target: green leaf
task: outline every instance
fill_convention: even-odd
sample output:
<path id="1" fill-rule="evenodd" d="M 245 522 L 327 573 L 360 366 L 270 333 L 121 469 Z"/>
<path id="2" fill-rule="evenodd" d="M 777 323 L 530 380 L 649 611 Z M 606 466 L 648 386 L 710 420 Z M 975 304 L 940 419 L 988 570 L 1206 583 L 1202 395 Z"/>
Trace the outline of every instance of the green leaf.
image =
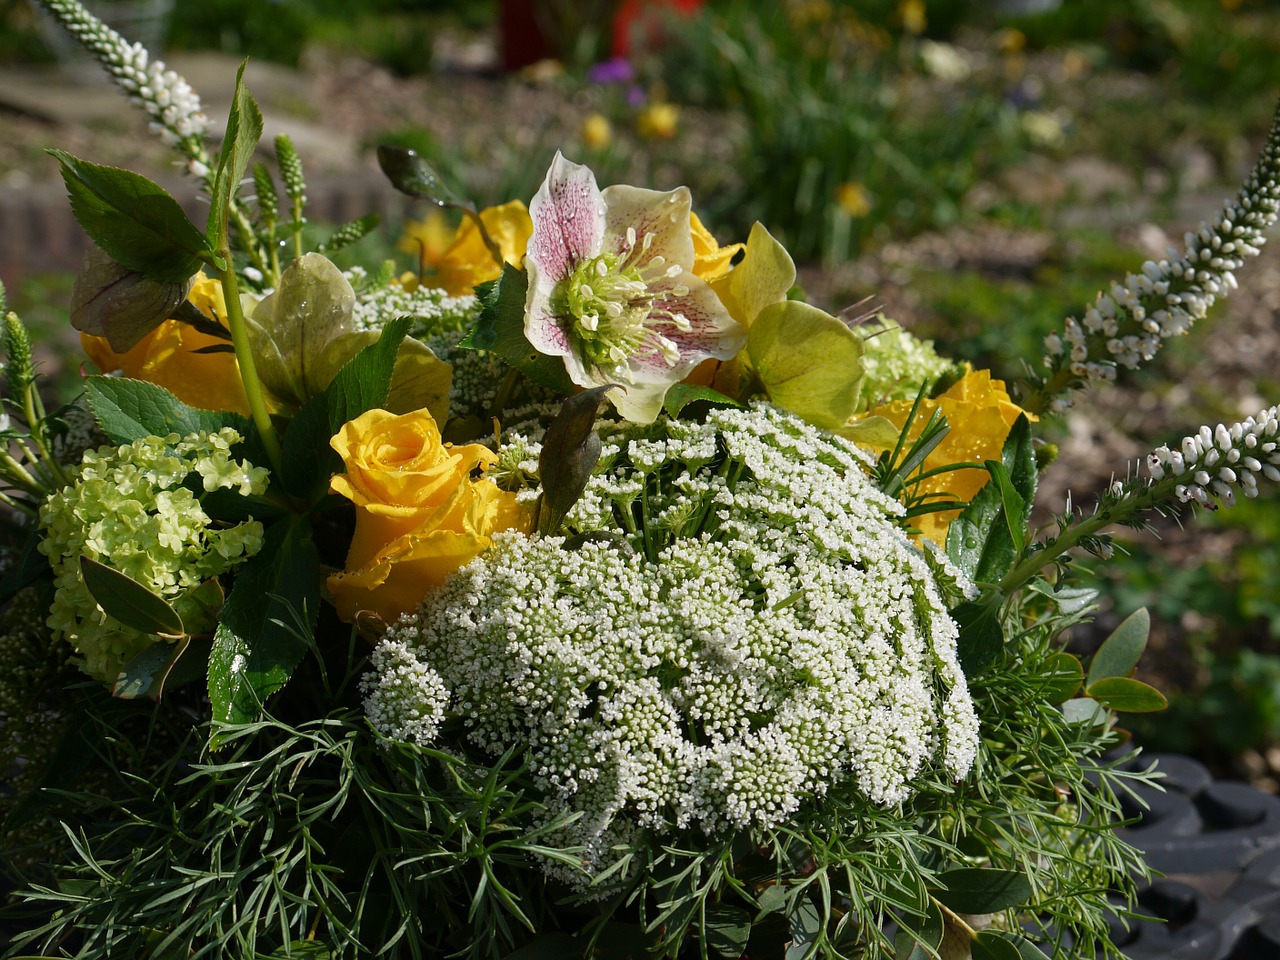
<path id="1" fill-rule="evenodd" d="M 1021 554 L 1026 542 L 1025 502 L 1014 487 L 1008 471 L 1002 463 L 987 461 L 986 465 L 994 483 L 1000 492 L 1002 510 L 1015 557 Z"/>
<path id="2" fill-rule="evenodd" d="M 1065 701 L 1061 706 L 1064 717 L 1071 724 L 1087 724 L 1091 726 L 1098 726 L 1106 724 L 1110 718 L 1106 708 L 1096 700 L 1083 696 Z"/>
<path id="3" fill-rule="evenodd" d="M 165 282 L 148 279 L 144 275 L 119 264 L 98 247 L 92 247 L 88 253 L 73 286 L 70 314 L 72 328 L 91 335 L 105 337 L 115 353 L 125 353 L 168 318 L 175 315 L 187 298 L 190 281 Z"/>
<path id="4" fill-rule="evenodd" d="M 981 931 L 971 944 L 971 960 L 1021 960 L 1021 955 L 1019 949 L 1013 942 L 994 931 Z"/>
<path id="5" fill-rule="evenodd" d="M 254 952 L 254 960 L 330 960 L 333 954 L 329 945 L 317 940 L 294 940 L 287 946 L 267 954 Z"/>
<path id="6" fill-rule="evenodd" d="M 711 951 L 728 960 L 738 960 L 743 954 L 749 941 L 752 923 L 749 913 L 740 907 L 722 903 L 708 905 L 705 911 L 705 919 L 703 934 L 706 945 Z"/>
<path id="7" fill-rule="evenodd" d="M 1004 646 L 1004 638 L 1001 617 L 1002 600 L 998 594 L 988 594 L 975 601 L 962 602 L 949 612 L 960 628 L 957 642 L 957 654 L 964 672 L 969 677 L 975 676 L 993 662 Z"/>
<path id="8" fill-rule="evenodd" d="M 1147 684 L 1130 678 L 1113 676 L 1104 678 L 1085 686 L 1085 695 L 1106 705 L 1117 712 L 1138 713 L 1157 712 L 1167 708 L 1169 702 L 1159 691 Z"/>
<path id="9" fill-rule="evenodd" d="M 583 391 L 566 399 L 545 433 L 539 464 L 542 487 L 538 528 L 543 535 L 551 535 L 558 529 L 565 516 L 581 496 L 601 452 L 602 443 L 594 428 L 597 411 L 607 392 L 617 386 L 609 384 Z"/>
<path id="10" fill-rule="evenodd" d="M 230 205 L 252 159 L 263 130 L 263 119 L 258 106 L 244 85 L 244 74 L 247 64 L 247 59 L 241 64 L 237 73 L 232 103 L 213 182 L 207 231 L 212 243 L 219 244 L 226 233 Z"/>
<path id="11" fill-rule="evenodd" d="M 243 415 L 225 411 L 209 411 L 188 406 L 162 387 L 150 383 L 119 377 L 93 376 L 85 380 L 86 397 L 104 434 L 114 443 L 129 443 L 148 436 L 162 437 L 175 433 L 181 436 L 200 431 L 214 432 L 225 427 L 232 427 L 243 437 L 250 436 L 250 422 Z"/>
<path id="12" fill-rule="evenodd" d="M 928 913 L 923 917 L 906 914 L 899 919 L 899 930 L 894 939 L 894 960 L 933 960 L 945 934 L 944 920 L 941 911 L 936 904 L 931 901 L 928 905 Z"/>
<path id="13" fill-rule="evenodd" d="M 1091 686 L 1102 679 L 1112 677 L 1131 677 L 1145 649 L 1150 631 L 1150 617 L 1146 607 L 1134 611 L 1110 634 L 1093 655 L 1088 672 L 1087 685 Z"/>
<path id="14" fill-rule="evenodd" d="M 937 877 L 939 888 L 932 890 L 933 895 L 941 904 L 954 912 L 964 914 L 981 914 L 994 913 L 1021 905 L 1031 896 L 1032 886 L 1027 877 L 1021 872 L 990 868 L 964 867 L 946 871 Z"/>
<path id="15" fill-rule="evenodd" d="M 215 633 L 209 660 L 208 686 L 213 718 L 216 722 L 243 723 L 259 719 L 265 699 L 284 686 L 308 647 L 308 636 L 298 631 L 312 631 L 319 606 L 319 562 L 308 519 L 294 516 L 269 527 L 263 548 L 238 571 Z M 213 746 L 219 745 L 215 734 Z"/>
<path id="16" fill-rule="evenodd" d="M 678 418 L 685 409 L 694 403 L 705 403 L 711 406 L 727 406 L 736 408 L 742 406 L 737 401 L 709 387 L 678 383 L 669 388 L 664 398 L 664 408 L 670 418 Z"/>
<path id="17" fill-rule="evenodd" d="M 410 196 L 431 200 L 441 206 L 456 204 L 460 202 L 455 192 L 445 183 L 432 165 L 412 149 L 380 143 L 376 150 L 379 166 L 395 189 Z"/>
<path id="18" fill-rule="evenodd" d="M 1012 946 L 1015 952 L 1012 954 L 1002 953 L 995 955 L 1002 958 L 1006 957 L 1010 960 L 1046 960 L 1046 956 L 1033 942 L 1022 936 L 1005 931 L 999 931 L 988 929 L 978 934 L 978 940 L 986 948 L 993 941 L 1002 941 Z M 974 957 L 980 956 L 975 952 Z"/>
<path id="19" fill-rule="evenodd" d="M 1044 691 L 1045 700 L 1052 704 L 1059 704 L 1076 695 L 1080 688 L 1084 677 L 1082 664 L 1077 656 L 1064 651 L 1051 653 L 1046 660 L 1048 678 Z"/>
<path id="20" fill-rule="evenodd" d="M 948 530 L 946 549 L 949 558 L 975 583 L 996 583 L 1007 573 L 1021 552 L 1021 547 L 1011 531 L 1017 529 L 1025 532 L 1036 487 L 1036 467 L 1029 423 L 1025 416 L 1020 416 L 1011 429 L 1002 451 L 1000 465 L 1005 473 L 1004 483 L 1023 499 L 1020 505 L 1015 498 L 1006 502 L 1001 481 L 986 484 L 972 499 L 969 505 L 951 524 Z"/>
<path id="21" fill-rule="evenodd" d="M 742 262 L 715 286 L 731 315 L 749 329 L 765 308 L 785 300 L 796 279 L 794 262 L 782 244 L 777 241 L 761 223 L 755 222 L 750 231 Z"/>
<path id="22" fill-rule="evenodd" d="M 50 149 L 49 153 L 60 163 L 63 178 L 68 190 L 74 215 L 91 239 L 117 263 L 154 281 L 173 283 L 184 283 L 199 270 L 201 262 L 213 256 L 204 236 L 187 218 L 176 200 L 160 186 L 136 173 L 80 160 L 60 150 Z"/>
<path id="23" fill-rule="evenodd" d="M 789 916 L 791 943 L 784 956 L 784 960 L 804 960 L 812 954 L 823 925 L 823 919 L 816 905 L 806 897 L 798 900 Z"/>
<path id="24" fill-rule="evenodd" d="M 474 326 L 459 345 L 465 348 L 489 351 L 539 385 L 562 394 L 572 393 L 575 387 L 566 370 L 562 359 L 538 352 L 524 335 L 524 322 L 528 280 L 525 271 L 504 263 L 502 274 L 496 282 L 476 286 L 476 295 L 481 300 L 482 308 Z"/>
<path id="25" fill-rule="evenodd" d="M 181 617 L 167 601 L 153 593 L 135 579 L 83 554 L 79 559 L 79 568 L 86 588 L 90 595 L 106 613 L 125 626 L 144 634 L 151 634 L 170 639 L 182 636 L 184 632 Z"/>
<path id="26" fill-rule="evenodd" d="M 182 659 L 186 659 L 187 650 L 193 645 L 191 637 L 185 636 L 173 643 L 155 643 L 131 659 L 124 667 L 115 681 L 112 691 L 113 696 L 123 699 L 135 699 L 146 697 L 159 700 L 167 686 L 172 686 L 169 682 L 174 666 Z M 206 644 L 205 653 L 209 649 Z"/>
<path id="27" fill-rule="evenodd" d="M 842 322 L 817 308 L 799 301 L 782 301 L 764 308 L 749 327 L 746 348 L 749 359 L 771 401 L 819 427 L 836 430 L 844 427 L 856 410 L 862 376 L 863 341 Z"/>

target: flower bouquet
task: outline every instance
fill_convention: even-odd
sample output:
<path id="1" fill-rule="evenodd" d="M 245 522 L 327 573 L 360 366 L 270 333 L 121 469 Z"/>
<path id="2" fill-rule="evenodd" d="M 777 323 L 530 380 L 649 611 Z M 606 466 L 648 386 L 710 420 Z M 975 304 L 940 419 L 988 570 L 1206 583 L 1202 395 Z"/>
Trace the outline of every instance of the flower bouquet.
<path id="1" fill-rule="evenodd" d="M 693 214 L 689 192 L 598 185 L 591 171 L 557 154 L 532 201 L 483 211 L 442 193 L 430 166 L 410 151 L 383 149 L 379 159 L 396 188 L 460 208 L 466 219 L 432 274 L 340 270 L 325 256 L 373 227 L 359 220 L 307 250 L 303 165 L 286 137 L 276 139 L 273 168 L 257 160 L 262 115 L 239 77 L 221 151 L 209 153 L 199 99 L 186 83 L 68 0 L 44 2 L 150 116 L 211 201 L 203 228 L 151 180 L 55 151 L 77 217 L 96 246 L 76 284 L 71 318 L 98 370 L 68 407 L 46 410 L 23 323 L 7 313 L 0 711 L 11 952 L 30 957 L 860 958 L 1118 956 L 1107 930 L 1131 916 L 1143 858 L 1117 834 L 1125 791 L 1154 779 L 1116 719 L 1165 705 L 1161 694 L 1130 676 L 1147 640 L 1145 613 L 1134 614 L 1085 660 L 1064 649 L 1063 631 L 1090 618 L 1094 597 L 1071 558 L 1110 555 L 1108 528 L 1189 503 L 1212 508 L 1280 477 L 1277 408 L 1159 447 L 1088 514 L 1069 507 L 1047 531 L 1029 528 L 1038 472 L 1048 454 L 1033 431 L 1079 388 L 1149 360 L 1224 295 L 1280 210 L 1280 126 L 1236 199 L 1168 258 L 1120 281 L 1048 342 L 1043 368 L 1011 394 L 987 373 L 951 361 L 881 316 L 834 317 L 796 297 L 793 261 L 762 224 L 743 242 L 722 247 Z"/>

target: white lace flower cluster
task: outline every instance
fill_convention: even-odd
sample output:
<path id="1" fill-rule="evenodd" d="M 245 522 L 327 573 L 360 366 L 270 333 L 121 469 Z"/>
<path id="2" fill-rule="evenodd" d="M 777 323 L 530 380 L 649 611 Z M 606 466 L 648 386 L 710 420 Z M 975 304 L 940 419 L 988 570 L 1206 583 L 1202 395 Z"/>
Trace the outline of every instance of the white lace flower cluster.
<path id="1" fill-rule="evenodd" d="M 156 641 L 156 637 L 124 626 L 106 615 L 88 591 L 80 571 L 80 557 L 98 560 L 129 576 L 168 601 L 180 615 L 189 633 L 212 627 L 216 618 L 196 591 L 207 581 L 234 568 L 259 550 L 263 541 L 262 525 L 253 519 L 232 525 L 216 524 L 202 507 L 199 495 L 219 489 L 235 490 L 241 496 L 261 495 L 267 488 L 268 471 L 231 457 L 231 447 L 241 439 L 233 429 L 225 428 L 217 432 L 142 438 L 131 444 L 86 451 L 73 483 L 49 497 L 39 512 L 44 537 L 38 547 L 49 559 L 57 588 L 47 622 L 56 638 L 65 638 L 79 653 L 81 670 L 98 680 L 113 682 L 126 662 Z"/>
<path id="2" fill-rule="evenodd" d="M 478 305 L 475 296 L 452 296 L 443 290 L 421 285 L 409 290 L 398 281 L 383 285 L 370 285 L 367 270 L 357 266 L 344 271 L 344 275 L 358 292 L 352 318 L 356 329 L 379 331 L 390 320 L 404 315 L 414 319 L 409 334 L 425 341 L 432 337 L 465 329 L 474 321 Z"/>
<path id="3" fill-rule="evenodd" d="M 1045 365 L 1056 371 L 1065 365 L 1073 376 L 1087 380 L 1115 380 L 1117 365 L 1132 369 L 1153 358 L 1166 338 L 1186 333 L 1197 320 L 1202 319 L 1218 297 L 1224 297 L 1237 285 L 1234 273 L 1248 258 L 1258 255 L 1266 239 L 1264 234 L 1280 214 L 1280 116 L 1279 112 L 1257 163 L 1235 199 L 1228 202 L 1215 220 L 1186 235 L 1183 254 L 1170 249 L 1168 259 L 1145 263 L 1140 271 L 1100 295 L 1081 320 L 1068 317 L 1063 333 L 1047 336 Z M 1058 410 L 1070 405 L 1069 396 L 1054 400 Z"/>
<path id="4" fill-rule="evenodd" d="M 167 145 L 187 147 L 183 151 L 190 157 L 190 173 L 203 178 L 209 175 L 207 156 L 200 144 L 209 124 L 199 97 L 187 81 L 160 61 L 151 61 L 148 51 L 139 43 L 130 43 L 91 14 L 77 0 L 42 0 L 44 5 L 80 43 L 101 62 L 124 92 L 151 116 L 151 128 Z"/>
<path id="5" fill-rule="evenodd" d="M 375 728 L 393 739 L 430 743 L 447 711 L 461 718 L 471 741 L 494 752 L 521 745 L 555 812 L 581 813 L 565 840 L 583 845 L 589 870 L 609 865 L 612 845 L 645 828 L 659 833 L 695 825 L 709 832 L 776 825 L 836 782 L 850 783 L 872 802 L 892 805 L 909 797 L 913 778 L 933 762 L 958 779 L 970 771 L 978 747 L 978 722 L 955 651 L 957 633 L 925 559 L 893 523 L 902 508 L 871 485 L 863 452 L 774 409 L 714 412 L 703 425 L 680 422 L 606 440 L 606 471 L 595 476 L 569 517 L 571 528 L 624 533 L 638 517 L 660 544 L 636 551 L 604 537 L 572 549 L 561 539 L 505 534 L 384 637 L 365 683 L 367 713 Z"/>
<path id="6" fill-rule="evenodd" d="M 1174 486 L 1174 495 L 1183 502 L 1194 502 L 1211 509 L 1216 509 L 1215 498 L 1228 506 L 1234 505 L 1236 487 L 1249 499 L 1257 496 L 1259 475 L 1274 483 L 1280 483 L 1280 447 L 1276 438 L 1280 428 L 1280 407 L 1273 406 L 1229 427 L 1219 423 L 1214 429 L 1203 425 L 1196 434 L 1185 437 L 1177 449 L 1161 446 L 1147 456 L 1146 465 L 1152 480 L 1159 482 L 1169 476 L 1186 479 Z"/>

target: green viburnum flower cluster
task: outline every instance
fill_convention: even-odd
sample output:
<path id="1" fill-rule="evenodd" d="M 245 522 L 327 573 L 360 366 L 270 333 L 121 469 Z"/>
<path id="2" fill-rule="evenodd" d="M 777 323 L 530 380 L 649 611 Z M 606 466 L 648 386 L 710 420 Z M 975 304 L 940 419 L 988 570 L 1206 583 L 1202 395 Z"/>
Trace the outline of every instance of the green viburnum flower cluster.
<path id="1" fill-rule="evenodd" d="M 605 439 L 604 464 L 568 517 L 570 528 L 596 535 L 575 549 L 560 538 L 501 534 L 492 548 L 427 598 L 418 616 L 388 631 L 373 657 L 375 671 L 365 680 L 366 708 L 374 727 L 394 739 L 430 744 L 451 715 L 461 715 L 476 745 L 498 752 L 520 745 L 555 811 L 580 813 L 567 839 L 583 845 L 589 869 L 604 868 L 637 828 L 662 833 L 695 825 L 710 834 L 779 824 L 836 783 L 847 782 L 874 805 L 906 801 L 925 769 L 956 781 L 969 773 L 978 749 L 977 718 L 956 655 L 957 630 L 942 595 L 957 589 L 958 574 L 940 557 L 914 549 L 895 521 L 902 507 L 874 488 L 861 450 L 770 407 L 747 411 L 715 411 L 705 424 L 674 422 Z"/>
<path id="2" fill-rule="evenodd" d="M 263 541 L 262 523 L 250 520 L 228 526 L 216 525 L 201 505 L 200 494 L 218 490 L 234 490 L 242 496 L 260 495 L 267 489 L 268 471 L 233 459 L 230 447 L 241 439 L 234 429 L 224 428 L 215 433 L 199 432 L 187 436 L 149 437 L 116 448 L 106 447 L 86 452 L 73 483 L 50 497 L 39 511 L 44 536 L 39 548 L 49 559 L 57 587 L 48 622 L 55 638 L 65 638 L 78 651 L 80 668 L 92 678 L 113 682 L 124 665 L 157 638 L 125 627 L 106 615 L 90 595 L 80 574 L 79 559 L 82 555 L 108 564 L 168 601 L 178 611 L 189 634 L 213 629 L 217 617 L 195 593 L 202 584 L 234 568 L 259 550 Z"/>
<path id="3" fill-rule="evenodd" d="M 932 341 L 919 339 L 891 320 L 881 317 L 856 329 L 864 339 L 862 397 L 861 409 L 898 400 L 914 399 L 925 382 L 937 379 L 953 369 L 954 363 L 937 355 Z"/>

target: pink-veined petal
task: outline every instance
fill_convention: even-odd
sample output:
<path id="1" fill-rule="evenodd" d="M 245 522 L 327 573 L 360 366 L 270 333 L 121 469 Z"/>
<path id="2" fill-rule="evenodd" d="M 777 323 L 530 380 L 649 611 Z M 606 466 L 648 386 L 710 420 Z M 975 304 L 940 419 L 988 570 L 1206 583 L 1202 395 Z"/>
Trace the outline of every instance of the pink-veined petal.
<path id="1" fill-rule="evenodd" d="M 552 308 L 552 294 L 556 285 L 548 280 L 545 275 L 531 258 L 526 257 L 525 267 L 528 278 L 528 289 L 525 308 L 524 330 L 526 338 L 535 349 L 546 355 L 567 357 L 572 351 L 569 335 L 566 330 L 566 320 L 556 315 Z"/>
<path id="2" fill-rule="evenodd" d="M 642 245 L 647 234 L 652 235 L 651 246 L 633 265 L 643 267 L 655 256 L 662 256 L 668 264 L 676 264 L 690 272 L 695 259 L 690 226 L 691 194 L 685 186 L 671 191 L 657 191 L 626 185 L 615 185 L 603 189 L 602 194 L 606 207 L 603 248 L 607 252 L 623 255 L 629 252 L 629 228 L 633 229 L 636 246 Z"/>
<path id="3" fill-rule="evenodd" d="M 557 152 L 545 179 L 529 206 L 533 228 L 526 252 L 526 261 L 535 264 L 543 283 L 553 286 L 567 278 L 579 263 L 600 253 L 605 226 L 605 204 L 592 171 L 585 166 L 573 163 Z"/>

